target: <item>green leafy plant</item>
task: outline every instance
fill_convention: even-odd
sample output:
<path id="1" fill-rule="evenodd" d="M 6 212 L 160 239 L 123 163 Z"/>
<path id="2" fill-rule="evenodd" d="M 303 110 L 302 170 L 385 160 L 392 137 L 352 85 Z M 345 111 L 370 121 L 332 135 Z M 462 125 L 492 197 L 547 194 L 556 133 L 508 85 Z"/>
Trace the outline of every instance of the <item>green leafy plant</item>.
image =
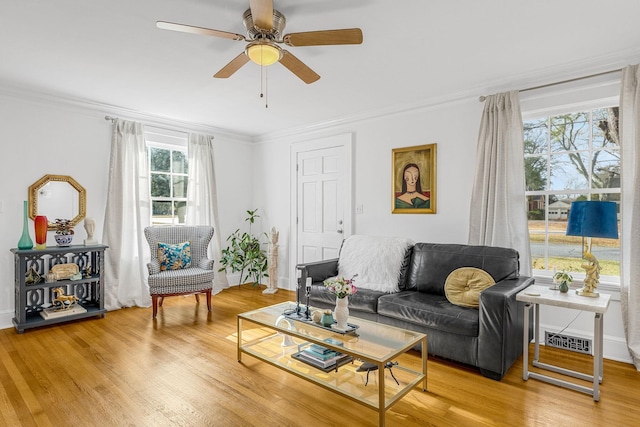
<path id="1" fill-rule="evenodd" d="M 220 262 L 222 266 L 218 271 L 222 271 L 228 268 L 234 273 L 240 272 L 240 284 L 244 283 L 244 280 L 252 278 L 252 287 L 259 285 L 264 277 L 268 277 L 267 270 L 267 258 L 266 253 L 261 247 L 262 243 L 259 237 L 252 235 L 251 230 L 256 218 L 260 218 L 256 210 L 246 210 L 248 217 L 244 220 L 249 222 L 249 231 L 241 233 L 239 229 L 233 232 L 227 239 L 229 246 L 221 251 L 222 255 Z"/>
<path id="2" fill-rule="evenodd" d="M 556 272 L 553 277 L 554 282 L 558 283 L 562 283 L 564 282 L 568 284 L 572 283 L 573 279 L 572 275 L 568 273 L 563 270 L 563 271 Z"/>

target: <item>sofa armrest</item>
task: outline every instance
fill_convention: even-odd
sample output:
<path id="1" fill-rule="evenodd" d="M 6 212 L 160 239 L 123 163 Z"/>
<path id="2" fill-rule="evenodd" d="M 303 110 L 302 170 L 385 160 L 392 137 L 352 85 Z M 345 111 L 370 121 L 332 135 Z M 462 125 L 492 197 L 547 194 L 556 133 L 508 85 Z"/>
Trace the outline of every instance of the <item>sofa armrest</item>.
<path id="1" fill-rule="evenodd" d="M 336 276 L 338 273 L 338 258 L 296 265 L 296 269 L 301 271 L 301 282 L 302 284 L 306 283 L 306 278 L 311 277 L 313 282 L 321 282 L 328 278 Z"/>
<path id="2" fill-rule="evenodd" d="M 213 270 L 214 264 L 214 260 L 204 258 L 199 261 L 198 267 L 207 270 Z"/>
<path id="3" fill-rule="evenodd" d="M 521 277 L 513 279 L 504 280 L 486 289 L 480 295 L 479 318 L 478 355 L 478 365 L 483 375 L 498 380 L 502 378 L 516 359 L 522 354 L 523 346 L 522 342 L 524 322 L 524 315 L 523 304 L 516 301 L 516 294 L 534 283 L 534 278 L 528 277 Z M 533 333 L 531 328 L 529 334 Z"/>
<path id="4" fill-rule="evenodd" d="M 309 276 L 312 280 L 312 284 L 318 285 L 326 279 L 338 275 L 338 258 L 301 264 L 299 264 L 295 268 L 299 271 L 300 276 L 298 280 L 299 289 L 303 292 L 297 292 L 297 296 L 300 300 L 304 294 L 304 287 Z"/>

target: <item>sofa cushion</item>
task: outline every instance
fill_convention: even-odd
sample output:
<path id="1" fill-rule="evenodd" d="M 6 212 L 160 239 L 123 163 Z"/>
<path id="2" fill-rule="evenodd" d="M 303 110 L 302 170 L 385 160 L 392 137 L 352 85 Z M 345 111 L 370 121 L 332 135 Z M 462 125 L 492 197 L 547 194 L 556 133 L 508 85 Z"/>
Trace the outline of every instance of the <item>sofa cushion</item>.
<path id="1" fill-rule="evenodd" d="M 418 243 L 414 245 L 407 281 L 407 289 L 415 289 L 422 292 L 445 296 L 444 286 L 446 279 L 451 272 L 461 267 L 473 267 L 481 269 L 489 273 L 496 282 L 512 278 L 517 278 L 519 269 L 518 253 L 515 249 L 497 247 L 450 244 Z"/>
<path id="2" fill-rule="evenodd" d="M 448 301 L 445 296 L 411 291 L 405 291 L 393 294 L 387 294 L 380 297 L 378 301 L 378 315 L 401 320 L 418 325 L 458 335 L 477 337 L 479 332 L 479 311 L 471 308 L 457 306 Z"/>
<path id="3" fill-rule="evenodd" d="M 460 306 L 478 308 L 480 293 L 486 288 L 495 284 L 493 279 L 486 271 L 473 267 L 463 267 L 455 270 L 448 276 L 445 282 L 445 294 L 448 300 L 452 303 Z"/>
<path id="4" fill-rule="evenodd" d="M 376 313 L 378 308 L 378 299 L 381 295 L 385 295 L 385 292 L 376 291 L 365 289 L 359 289 L 357 293 L 349 297 L 349 309 L 362 312 L 371 313 Z M 336 303 L 336 296 L 330 293 L 323 284 L 315 284 L 312 286 L 310 300 L 312 305 L 319 303 L 333 307 Z M 305 297 L 300 297 L 303 302 Z"/>
<path id="5" fill-rule="evenodd" d="M 388 293 L 400 291 L 400 283 L 404 284 L 403 266 L 405 266 L 406 255 L 414 244 L 410 239 L 398 237 L 367 236 L 362 235 L 352 235 L 343 242 L 338 263 L 338 277 L 350 278 L 356 276 L 355 284 L 358 289 L 368 289 Z"/>

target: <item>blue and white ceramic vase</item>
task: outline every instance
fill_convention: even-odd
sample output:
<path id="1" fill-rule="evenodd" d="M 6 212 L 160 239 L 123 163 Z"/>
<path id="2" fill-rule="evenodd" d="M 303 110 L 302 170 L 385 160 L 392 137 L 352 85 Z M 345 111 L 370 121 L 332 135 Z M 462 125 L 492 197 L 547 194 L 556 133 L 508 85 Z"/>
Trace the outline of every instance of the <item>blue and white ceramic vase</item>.
<path id="1" fill-rule="evenodd" d="M 71 243 L 73 239 L 73 235 L 71 234 L 68 235 L 56 234 L 55 237 L 56 242 L 58 246 L 67 247 L 65 246 L 70 246 Z"/>

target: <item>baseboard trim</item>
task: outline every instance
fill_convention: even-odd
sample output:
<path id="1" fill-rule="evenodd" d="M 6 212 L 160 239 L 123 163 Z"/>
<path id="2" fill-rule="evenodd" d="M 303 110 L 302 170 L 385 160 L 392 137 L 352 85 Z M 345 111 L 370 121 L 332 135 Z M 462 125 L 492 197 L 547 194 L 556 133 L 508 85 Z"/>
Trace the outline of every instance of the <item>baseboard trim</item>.
<path id="1" fill-rule="evenodd" d="M 629 354 L 625 338 L 612 336 L 608 335 L 604 335 L 603 350 L 603 357 L 606 359 L 632 364 L 632 360 Z M 581 330 L 571 329 L 567 329 L 562 332 L 568 335 L 590 339 L 594 339 L 592 334 Z M 558 330 L 557 326 L 546 324 L 540 324 L 540 330 L 542 335 L 541 339 L 544 340 L 544 331 L 550 331 L 552 332 Z M 540 344 L 544 345 L 544 341 Z"/>
<path id="2" fill-rule="evenodd" d="M 13 323 L 12 320 L 14 316 L 14 312 L 10 311 L 3 311 L 5 312 L 0 312 L 0 329 L 4 329 L 11 328 L 13 327 Z"/>

